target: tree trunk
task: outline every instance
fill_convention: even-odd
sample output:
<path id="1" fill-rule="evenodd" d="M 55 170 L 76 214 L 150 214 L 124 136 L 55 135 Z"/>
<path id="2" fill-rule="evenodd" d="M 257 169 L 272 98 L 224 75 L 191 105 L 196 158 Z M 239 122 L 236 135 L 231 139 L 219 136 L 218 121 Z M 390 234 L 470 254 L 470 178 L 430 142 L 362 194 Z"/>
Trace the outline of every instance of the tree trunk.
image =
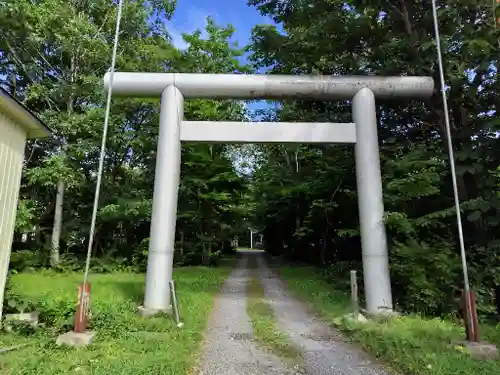
<path id="1" fill-rule="evenodd" d="M 327 228 L 323 235 L 322 239 L 321 243 L 322 242 L 320 250 L 320 256 L 321 264 L 323 267 L 326 263 L 326 258 L 327 242 L 328 234 L 328 230 Z"/>
<path id="2" fill-rule="evenodd" d="M 51 243 L 51 250 L 50 263 L 52 267 L 58 264 L 60 260 L 60 252 L 59 252 L 62 223 L 62 212 L 64 197 L 64 182 L 60 179 L 57 184 L 56 203 L 53 228 Z M 74 83 L 78 69 L 76 62 L 77 54 L 75 52 L 71 58 L 69 76 L 69 81 L 72 86 Z M 67 112 L 68 118 L 72 115 L 75 100 L 74 96 L 73 87 L 72 87 L 67 102 Z M 64 154 L 66 145 L 66 140 L 63 135 L 60 152 Z"/>
<path id="3" fill-rule="evenodd" d="M 209 264 L 209 249 L 206 241 L 203 241 L 202 249 L 203 247 L 202 254 L 202 263 L 204 266 L 208 266 Z"/>
<path id="4" fill-rule="evenodd" d="M 498 318 L 499 322 L 500 320 L 500 285 L 496 285 L 495 288 L 495 302 Z"/>
<path id="5" fill-rule="evenodd" d="M 56 266 L 60 261 L 60 251 L 59 253 L 61 231 L 62 225 L 62 217 L 64 194 L 64 181 L 60 180 L 57 185 L 56 201 L 53 227 L 51 243 L 51 247 L 50 262 L 51 266 Z"/>
<path id="6" fill-rule="evenodd" d="M 181 231 L 180 234 L 180 253 L 182 257 L 184 254 L 184 232 Z"/>

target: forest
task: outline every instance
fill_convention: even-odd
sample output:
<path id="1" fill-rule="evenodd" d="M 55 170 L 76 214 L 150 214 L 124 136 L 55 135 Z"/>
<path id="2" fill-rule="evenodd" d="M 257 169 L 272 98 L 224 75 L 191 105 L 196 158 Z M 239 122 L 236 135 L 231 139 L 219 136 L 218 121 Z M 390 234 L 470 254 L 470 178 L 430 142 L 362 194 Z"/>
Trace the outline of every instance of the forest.
<path id="1" fill-rule="evenodd" d="M 176 49 L 165 21 L 174 16 L 175 0 L 127 0 L 124 6 L 116 70 L 121 71 L 163 72 L 343 75 L 432 75 L 436 84 L 435 96 L 425 101 L 378 101 L 379 138 L 392 286 L 397 309 L 442 317 L 457 310 L 457 296 L 463 282 L 436 53 L 431 6 L 415 0 L 282 0 L 250 0 L 248 5 L 273 19 L 275 25 L 255 25 L 249 46 L 232 44 L 233 26 L 219 24 L 207 17 L 206 30 L 183 35 L 188 48 Z M 117 4 L 106 0 L 14 0 L 0 3 L 0 85 L 42 118 L 55 134 L 51 139 L 32 141 L 27 146 L 11 264 L 12 271 L 51 267 L 62 270 L 83 268 L 89 231 L 104 116 L 103 76 L 109 70 Z M 222 253 L 233 251 L 233 238 L 248 238 L 249 228 L 262 232 L 265 250 L 272 255 L 318 267 L 325 277 L 348 279 L 349 269 L 362 270 L 353 146 L 338 145 L 230 145 L 183 144 L 175 265 L 215 265 Z M 490 1 L 468 0 L 438 1 L 447 90 L 469 273 L 483 319 L 496 317 L 495 290 L 500 301 L 500 213 L 499 82 L 497 69 L 500 56 L 498 13 Z M 128 267 L 142 273 L 146 266 L 154 175 L 159 99 L 113 98 L 104 173 L 92 259 L 93 273 Z M 281 101 L 254 113 L 241 101 L 187 100 L 185 119 L 240 121 L 253 118 L 271 121 L 351 122 L 350 102 Z M 57 208 L 62 206 L 62 217 L 58 221 Z"/>

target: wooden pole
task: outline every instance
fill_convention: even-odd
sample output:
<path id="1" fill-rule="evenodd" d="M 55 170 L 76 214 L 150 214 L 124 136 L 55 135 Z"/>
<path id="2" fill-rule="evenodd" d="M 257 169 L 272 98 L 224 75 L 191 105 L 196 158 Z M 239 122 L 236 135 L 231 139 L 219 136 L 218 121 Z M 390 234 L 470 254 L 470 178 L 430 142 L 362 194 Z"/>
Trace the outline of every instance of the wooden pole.
<path id="1" fill-rule="evenodd" d="M 466 332 L 466 337 L 467 341 L 472 342 L 480 342 L 479 327 L 477 309 L 475 294 L 474 290 L 469 290 L 470 311 L 469 309 L 469 305 L 467 302 L 467 295 L 465 291 L 462 292 L 462 296 L 464 308 L 464 317 Z M 472 317 L 472 328 L 471 323 L 469 317 Z"/>

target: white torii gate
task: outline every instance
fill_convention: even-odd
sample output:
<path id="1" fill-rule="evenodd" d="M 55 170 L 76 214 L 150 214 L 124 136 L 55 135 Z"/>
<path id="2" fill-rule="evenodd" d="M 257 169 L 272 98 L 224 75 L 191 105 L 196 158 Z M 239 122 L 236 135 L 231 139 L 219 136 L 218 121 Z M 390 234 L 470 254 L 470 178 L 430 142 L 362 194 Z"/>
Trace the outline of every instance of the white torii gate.
<path id="1" fill-rule="evenodd" d="M 383 220 L 384 212 L 378 142 L 375 98 L 409 99 L 430 97 L 434 90 L 434 83 L 431 77 L 314 76 L 157 73 L 135 73 L 115 72 L 113 79 L 113 93 L 122 96 L 148 97 L 161 96 L 160 123 L 157 152 L 149 250 L 144 305 L 140 308 L 144 315 L 171 311 L 169 287 L 172 273 L 182 141 L 222 143 L 355 143 L 355 157 L 365 293 L 368 312 L 373 314 L 389 311 L 393 308 L 385 227 Z M 329 100 L 352 100 L 353 123 L 260 123 L 238 122 L 183 121 L 184 98 L 239 99 L 282 99 L 287 98 Z M 104 76 L 105 90 L 110 88 L 110 72 Z"/>

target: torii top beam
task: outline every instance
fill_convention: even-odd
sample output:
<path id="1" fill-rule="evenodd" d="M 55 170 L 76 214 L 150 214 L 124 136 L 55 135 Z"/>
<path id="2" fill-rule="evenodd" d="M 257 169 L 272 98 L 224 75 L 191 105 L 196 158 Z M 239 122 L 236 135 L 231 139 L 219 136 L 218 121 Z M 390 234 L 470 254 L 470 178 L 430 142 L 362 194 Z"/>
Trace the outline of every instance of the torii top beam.
<path id="1" fill-rule="evenodd" d="M 314 76 L 280 75 L 212 74 L 159 73 L 114 72 L 113 94 L 121 96 L 150 97 L 159 97 L 168 85 L 175 85 L 186 98 L 239 99 L 275 99 L 294 98 L 328 100 L 351 99 L 360 89 L 365 87 L 371 89 L 377 98 L 409 99 L 426 98 L 432 96 L 434 89 L 434 80 L 430 77 L 403 76 L 395 77 L 357 76 Z M 109 89 L 109 71 L 104 78 L 105 91 Z"/>

